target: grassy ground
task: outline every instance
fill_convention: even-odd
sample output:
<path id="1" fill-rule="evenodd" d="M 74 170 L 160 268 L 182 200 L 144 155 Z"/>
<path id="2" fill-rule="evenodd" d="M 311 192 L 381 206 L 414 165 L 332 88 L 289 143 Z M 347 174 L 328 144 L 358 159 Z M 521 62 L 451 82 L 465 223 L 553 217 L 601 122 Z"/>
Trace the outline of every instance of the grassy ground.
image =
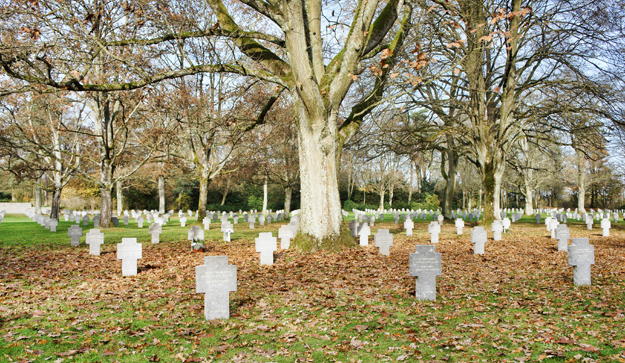
<path id="1" fill-rule="evenodd" d="M 72 223 L 61 221 L 57 233 L 50 233 L 24 216 L 7 215 L 0 228 L 0 361 L 196 362 L 203 361 L 273 362 L 338 361 L 344 362 L 415 361 L 465 362 L 474 361 L 625 361 L 625 223 L 612 224 L 611 237 L 601 237 L 598 229 L 587 231 L 582 223 L 569 223 L 572 237 L 589 237 L 595 248 L 596 263 L 592 268 L 592 287 L 574 287 L 566 253 L 557 251 L 557 241 L 550 239 L 544 226 L 529 218 L 513 224 L 512 231 L 497 242 L 489 240 L 484 257 L 473 255 L 468 226 L 460 237 L 451 223 L 444 224 L 437 249 L 443 256 L 443 275 L 437 279 L 438 300 L 424 303 L 414 299 L 414 278 L 408 275 L 408 256 L 417 244 L 429 244 L 426 221 L 417 221 L 412 238 L 389 218 L 371 229 L 388 228 L 395 234 L 390 258 L 380 255 L 374 246 L 346 249 L 338 253 L 299 254 L 288 250 L 278 250 L 275 265 L 261 267 L 253 242 L 258 233 L 270 231 L 276 235 L 281 223 L 249 230 L 246 224 L 237 224 L 230 243 L 222 242 L 218 223 L 206 232 L 207 253 L 192 253 L 186 237 L 189 227 L 181 228 L 176 217 L 162 229 L 161 244 L 151 245 L 147 227 L 138 230 L 136 223 L 103 230 L 105 237 L 102 256 L 90 256 L 82 236 L 80 246 L 72 248 L 66 231 Z M 238 290 L 230 295 L 231 320 L 206 322 L 203 317 L 203 295 L 195 293 L 195 266 L 202 265 L 204 255 L 227 255 L 230 263 L 238 266 Z M 121 261 L 116 260 L 116 245 L 124 237 L 136 237 L 143 245 L 143 259 L 139 260 L 139 274 L 134 277 L 121 277 Z"/>

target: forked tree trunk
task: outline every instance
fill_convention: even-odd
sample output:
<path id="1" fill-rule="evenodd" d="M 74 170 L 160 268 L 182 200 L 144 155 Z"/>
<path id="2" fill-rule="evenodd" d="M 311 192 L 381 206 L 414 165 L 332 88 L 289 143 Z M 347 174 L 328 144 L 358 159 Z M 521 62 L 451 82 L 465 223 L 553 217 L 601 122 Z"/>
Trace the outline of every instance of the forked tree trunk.
<path id="1" fill-rule="evenodd" d="M 158 179 L 158 185 L 159 205 L 159 212 L 160 214 L 164 214 L 166 209 L 165 190 L 165 181 L 163 176 L 159 176 Z"/>
<path id="2" fill-rule="evenodd" d="M 343 219 L 339 193 L 337 171 L 337 153 L 336 130 L 336 116 L 329 119 L 315 119 L 311 120 L 301 104 L 299 108 L 298 135 L 301 188 L 301 204 L 300 233 L 312 239 L 314 246 L 298 246 L 299 241 L 305 243 L 304 238 L 294 240 L 294 247 L 315 250 L 321 246 L 322 240 L 338 240 Z"/>
<path id="3" fill-rule="evenodd" d="M 292 187 L 289 186 L 285 188 L 285 193 L 284 212 L 284 216 L 288 218 L 290 214 L 291 207 L 292 191 Z"/>

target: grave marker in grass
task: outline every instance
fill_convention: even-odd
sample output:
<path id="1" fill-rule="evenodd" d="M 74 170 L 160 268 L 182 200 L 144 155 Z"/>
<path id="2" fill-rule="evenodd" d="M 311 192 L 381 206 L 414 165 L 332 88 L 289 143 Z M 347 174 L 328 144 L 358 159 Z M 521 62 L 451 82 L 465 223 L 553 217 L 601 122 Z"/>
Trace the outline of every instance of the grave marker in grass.
<path id="1" fill-rule="evenodd" d="M 594 254 L 594 246 L 589 244 L 589 238 L 573 238 L 571 246 L 568 246 L 568 262 L 570 266 L 574 266 L 574 283 L 576 286 L 591 285 L 591 265 L 595 263 Z"/>
<path id="2" fill-rule="evenodd" d="M 228 264 L 228 256 L 204 256 L 204 265 L 196 267 L 196 293 L 200 293 L 205 294 L 204 299 L 205 306 L 204 315 L 206 320 L 223 319 L 227 319 L 230 317 L 229 310 L 229 292 L 233 292 L 237 290 L 237 266 Z"/>
<path id="3" fill-rule="evenodd" d="M 436 277 L 442 275 L 442 259 L 441 254 L 435 252 L 435 247 L 431 245 L 416 245 L 414 253 L 409 254 L 409 274 L 416 277 L 415 288 L 415 297 L 419 300 L 436 300 Z"/>
<path id="4" fill-rule="evenodd" d="M 136 238 L 122 238 L 122 243 L 117 244 L 117 259 L 122 259 L 122 276 L 132 276 L 137 275 L 137 260 L 142 258 L 142 245 L 138 243 Z"/>

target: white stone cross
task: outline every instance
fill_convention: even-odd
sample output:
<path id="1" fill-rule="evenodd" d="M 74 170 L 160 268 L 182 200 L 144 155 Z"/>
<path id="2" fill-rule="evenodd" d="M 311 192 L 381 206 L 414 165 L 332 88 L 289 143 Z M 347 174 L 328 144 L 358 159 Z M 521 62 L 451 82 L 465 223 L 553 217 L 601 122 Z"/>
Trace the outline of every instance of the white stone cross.
<path id="1" fill-rule="evenodd" d="M 359 240 L 360 246 L 368 246 L 368 241 L 370 233 L 370 228 L 367 222 L 362 222 L 364 223 L 361 223 L 358 229 Z"/>
<path id="2" fill-rule="evenodd" d="M 555 240 L 555 230 L 559 224 L 559 223 L 556 219 L 552 219 L 549 224 L 549 230 L 551 233 L 551 238 L 554 238 Z"/>
<path id="3" fill-rule="evenodd" d="M 604 218 L 601 222 L 602 234 L 604 237 L 608 237 L 609 235 L 609 230 L 611 227 L 611 223 L 609 219 L 608 218 Z"/>
<path id="4" fill-rule="evenodd" d="M 500 241 L 501 239 L 501 235 L 503 231 L 503 226 L 501 221 L 500 220 L 496 220 L 491 224 L 491 228 L 493 232 L 494 237 L 493 238 L 494 241 Z"/>
<path id="5" fill-rule="evenodd" d="M 593 220 L 593 218 L 589 216 L 586 219 L 587 230 L 592 230 Z"/>
<path id="6" fill-rule="evenodd" d="M 277 238 L 273 237 L 271 232 L 264 233 L 260 233 L 258 238 L 255 239 L 255 243 L 256 251 L 260 253 L 260 265 L 273 265 L 274 259 L 273 253 L 277 250 Z"/>
<path id="7" fill-rule="evenodd" d="M 568 244 L 568 240 L 570 237 L 570 231 L 566 224 L 561 224 L 556 227 L 555 232 L 555 236 L 558 241 L 558 251 L 567 251 Z"/>
<path id="8" fill-rule="evenodd" d="M 123 219 L 124 225 L 127 226 L 129 221 L 129 216 L 126 214 L 124 214 Z"/>
<path id="9" fill-rule="evenodd" d="M 474 243 L 474 254 L 484 254 L 484 246 L 487 240 L 487 233 L 484 229 L 484 228 L 480 226 L 476 226 L 471 233 L 471 242 Z"/>
<path id="10" fill-rule="evenodd" d="M 223 319 L 227 319 L 230 317 L 229 310 L 229 292 L 233 292 L 237 290 L 237 266 L 228 264 L 228 256 L 204 256 L 204 265 L 196 266 L 196 293 L 201 293 L 205 294 L 204 299 L 205 304 L 204 315 L 206 320 Z"/>
<path id="11" fill-rule="evenodd" d="M 188 232 L 188 240 L 191 241 L 196 241 L 198 240 L 203 241 L 204 239 L 204 230 L 199 226 L 192 226 L 190 230 Z"/>
<path id="12" fill-rule="evenodd" d="M 415 285 L 415 297 L 419 300 L 436 300 L 436 276 L 442 275 L 442 258 L 441 254 L 435 252 L 435 247 L 431 245 L 416 245 L 414 253 L 409 254 L 409 275 L 417 277 Z"/>
<path id="13" fill-rule="evenodd" d="M 574 266 L 574 283 L 576 286 L 585 285 L 591 285 L 591 265 L 595 263 L 594 254 L 594 246 L 590 245 L 588 238 L 572 238 L 572 245 L 568 247 L 568 262 L 570 266 Z"/>
<path id="14" fill-rule="evenodd" d="M 104 242 L 104 237 L 103 233 L 101 233 L 99 229 L 91 229 L 86 235 L 86 242 L 89 246 L 89 255 L 101 255 L 101 246 Z"/>
<path id="15" fill-rule="evenodd" d="M 211 221 L 211 218 L 208 216 L 206 216 L 203 220 L 204 229 L 207 230 L 209 230 L 210 225 Z"/>
<path id="16" fill-rule="evenodd" d="M 248 216 L 248 224 L 250 229 L 254 229 L 255 220 L 255 216 L 252 214 Z"/>
<path id="17" fill-rule="evenodd" d="M 185 214 L 183 214 L 179 217 L 179 221 L 181 225 L 181 227 L 185 227 L 186 225 L 186 223 L 187 219 Z"/>
<path id="18" fill-rule="evenodd" d="M 290 246 L 290 239 L 294 238 L 295 236 L 295 232 L 294 232 L 292 227 L 288 225 L 284 225 L 279 229 L 278 234 L 278 238 L 280 238 L 281 244 L 280 248 L 283 249 L 288 249 Z"/>
<path id="19" fill-rule="evenodd" d="M 404 223 L 404 227 L 406 231 L 406 236 L 412 236 L 412 232 L 414 227 L 414 222 L 409 217 Z"/>
<path id="20" fill-rule="evenodd" d="M 138 228 L 143 228 L 144 218 L 142 216 L 138 216 L 136 220 L 138 225 Z"/>
<path id="21" fill-rule="evenodd" d="M 444 217 L 442 214 L 438 216 L 438 222 L 439 226 L 442 226 L 444 221 Z"/>
<path id="22" fill-rule="evenodd" d="M 222 222 L 221 227 L 221 231 L 223 234 L 223 241 L 228 242 L 232 241 L 231 240 L 231 235 L 234 231 L 233 228 L 233 224 L 226 220 L 227 221 Z"/>
<path id="23" fill-rule="evenodd" d="M 136 238 L 122 238 L 122 243 L 117 244 L 117 259 L 122 259 L 122 276 L 130 276 L 137 275 L 137 260 L 142 258 L 142 244 L 138 243 Z"/>
<path id="24" fill-rule="evenodd" d="M 440 225 L 438 222 L 434 221 L 428 225 L 428 231 L 431 235 L 431 243 L 438 243 L 439 241 Z"/>
<path id="25" fill-rule="evenodd" d="M 502 223 L 504 232 L 508 232 L 510 228 L 511 224 L 511 223 L 510 219 L 506 217 L 506 218 L 503 219 Z"/>
<path id="26" fill-rule="evenodd" d="M 82 230 L 79 225 L 72 225 L 68 230 L 68 236 L 71 237 L 71 246 L 75 247 L 80 245 L 79 244 L 79 239 L 82 235 Z"/>
<path id="27" fill-rule="evenodd" d="M 461 235 L 463 231 L 464 224 L 464 220 L 459 218 L 455 220 L 455 226 L 457 229 L 457 235 Z"/>
<path id="28" fill-rule="evenodd" d="M 54 219 L 50 219 L 49 223 L 50 232 L 56 232 L 56 229 L 58 225 L 58 220 Z M 0 221 L 1 223 L 1 218 Z"/>
<path id="29" fill-rule="evenodd" d="M 386 256 L 390 256 L 390 248 L 393 244 L 393 235 L 389 233 L 389 229 L 379 229 L 377 234 L 374 235 L 374 246 L 379 248 L 380 253 Z"/>
<path id="30" fill-rule="evenodd" d="M 162 232 L 162 226 L 158 223 L 153 223 L 149 228 L 149 232 L 151 235 L 151 240 L 152 244 L 158 244 L 160 241 L 160 235 Z"/>

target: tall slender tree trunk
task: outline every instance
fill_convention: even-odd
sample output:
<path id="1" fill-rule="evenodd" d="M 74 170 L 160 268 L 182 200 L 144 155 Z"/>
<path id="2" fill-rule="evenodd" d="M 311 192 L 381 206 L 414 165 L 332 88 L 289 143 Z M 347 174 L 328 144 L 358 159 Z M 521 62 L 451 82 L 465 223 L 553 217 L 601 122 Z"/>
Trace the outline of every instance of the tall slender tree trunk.
<path id="1" fill-rule="evenodd" d="M 35 213 L 37 214 L 41 214 L 41 193 L 42 195 L 41 187 L 37 184 L 35 187 Z"/>
<path id="2" fill-rule="evenodd" d="M 284 211 L 284 215 L 285 217 L 289 217 L 291 209 L 292 190 L 292 186 L 287 186 L 285 189 L 285 194 Z"/>
<path id="3" fill-rule="evenodd" d="M 122 182 L 117 180 L 116 185 L 116 189 L 117 209 L 117 213 L 120 217 L 122 212 L 123 206 L 123 197 Z"/>
<path id="4" fill-rule="evenodd" d="M 585 185 L 584 156 L 581 151 L 576 151 L 577 155 L 576 160 L 577 164 L 578 198 L 578 204 L 577 208 L 579 213 L 585 213 L 585 194 L 586 190 Z"/>
<path id="5" fill-rule="evenodd" d="M 100 225 L 104 228 L 110 227 L 112 214 L 112 206 L 113 172 L 113 168 L 109 159 L 103 158 L 101 162 L 101 171 L 100 186 L 101 199 L 100 218 Z"/>
<path id="6" fill-rule="evenodd" d="M 158 186 L 159 206 L 159 212 L 160 214 L 164 214 L 166 209 L 165 190 L 165 180 L 163 176 L 159 176 L 158 179 Z"/>
<path id="7" fill-rule="evenodd" d="M 414 167 L 414 163 L 411 159 L 410 162 L 410 170 L 409 183 L 409 187 L 408 202 L 409 206 L 411 205 L 411 201 L 413 190 L 413 181 Z"/>
<path id="8" fill-rule="evenodd" d="M 452 205 L 453 199 L 455 192 L 456 176 L 457 164 L 457 155 L 452 149 L 443 153 L 446 157 L 441 166 L 443 173 L 443 175 L 446 181 L 445 188 L 443 196 L 443 214 L 444 218 L 449 220 L 453 220 L 452 209 Z"/>
<path id="9" fill-rule="evenodd" d="M 49 188 L 48 181 L 48 177 L 44 174 L 42 177 L 44 187 L 43 189 L 42 204 L 43 206 L 47 206 L 49 205 L 48 200 L 48 186 Z"/>
<path id="10" fill-rule="evenodd" d="M 385 194 L 385 190 L 383 187 L 379 194 L 380 198 L 380 201 L 379 210 L 384 210 L 384 204 Z"/>
<path id="11" fill-rule="evenodd" d="M 59 220 L 60 210 L 60 203 L 61 199 L 62 189 L 58 188 L 55 188 L 53 192 L 52 199 L 51 207 L 50 218 L 54 219 Z"/>
<path id="12" fill-rule="evenodd" d="M 470 210 L 472 209 L 472 194 L 469 190 L 468 193 L 468 206 L 467 204 L 468 210 Z"/>
<path id="13" fill-rule="evenodd" d="M 393 207 L 392 206 L 394 194 L 394 187 L 392 183 L 389 187 L 389 206 Z"/>
<path id="14" fill-rule="evenodd" d="M 225 202 L 228 194 L 230 190 L 230 186 L 231 180 L 229 177 L 226 179 L 226 183 L 224 191 L 221 202 L 221 206 L 225 205 Z"/>
<path id="15" fill-rule="evenodd" d="M 263 200 L 262 213 L 265 214 L 267 213 L 268 193 L 268 177 L 266 176 L 264 177 L 263 192 Z"/>
<path id="16" fill-rule="evenodd" d="M 198 221 L 202 221 L 206 215 L 206 208 L 208 200 L 207 200 L 209 181 L 210 183 L 209 176 L 209 172 L 207 168 L 202 168 L 200 174 L 201 174 L 200 179 L 199 201 L 198 204 Z"/>
<path id="17" fill-rule="evenodd" d="M 533 215 L 534 213 L 533 204 L 534 206 L 533 197 L 533 190 L 531 186 L 530 186 L 528 182 L 526 182 L 525 185 L 525 214 L 528 215 Z"/>

